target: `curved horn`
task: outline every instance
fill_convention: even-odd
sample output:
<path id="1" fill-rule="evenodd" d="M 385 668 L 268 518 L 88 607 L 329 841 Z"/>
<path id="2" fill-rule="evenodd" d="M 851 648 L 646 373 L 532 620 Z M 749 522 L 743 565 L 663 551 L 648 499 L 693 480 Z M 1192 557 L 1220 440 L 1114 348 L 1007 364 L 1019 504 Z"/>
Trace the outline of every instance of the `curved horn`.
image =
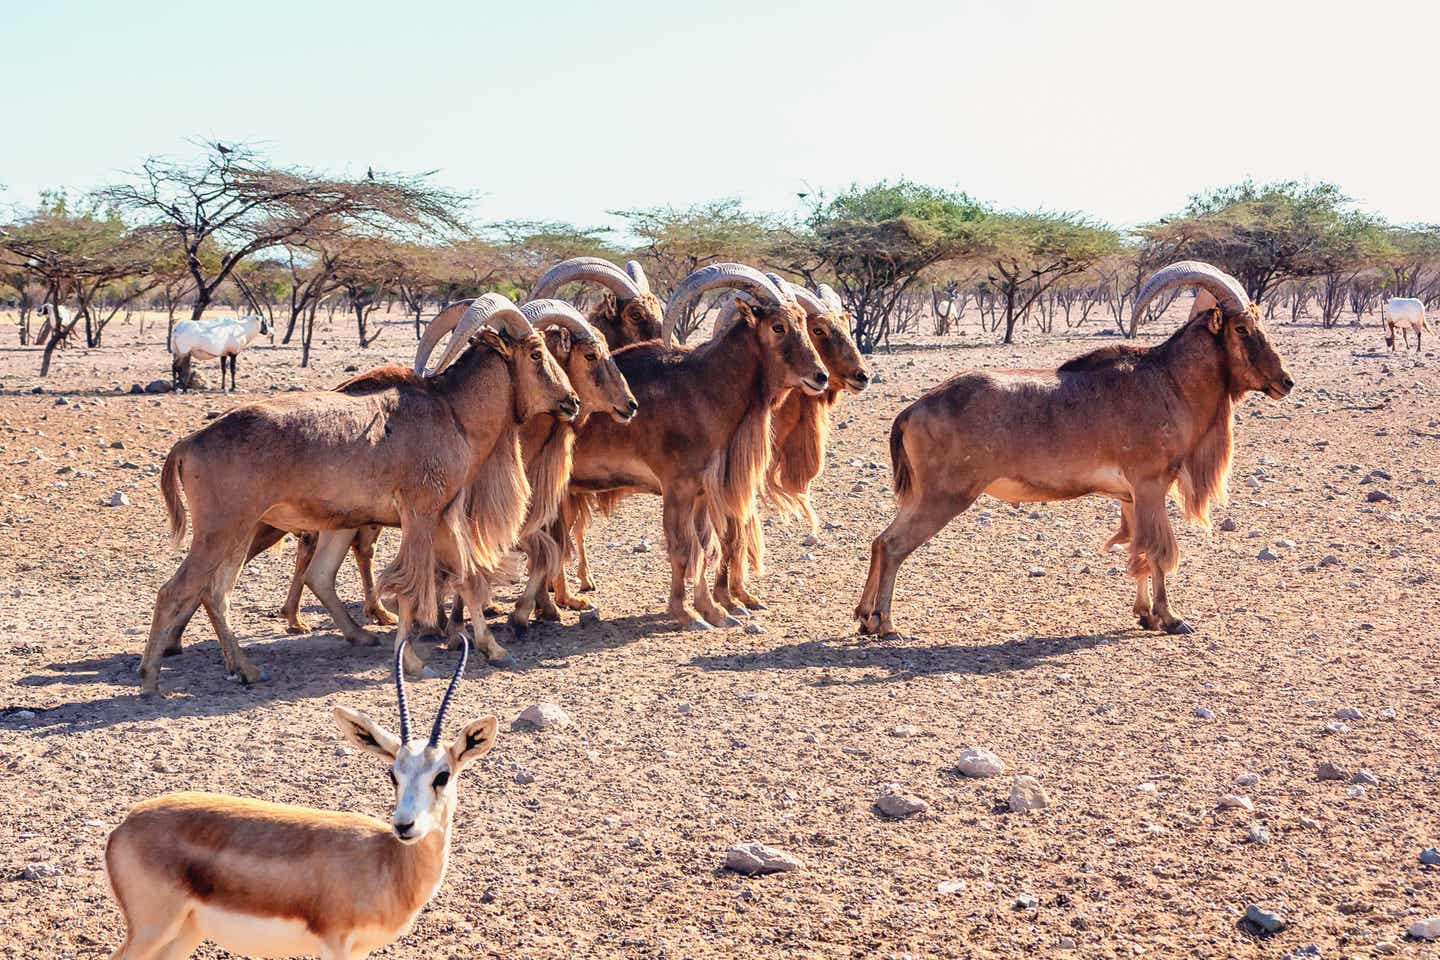
<path id="1" fill-rule="evenodd" d="M 642 266 L 638 260 L 628 260 L 625 266 L 625 270 L 630 278 L 642 293 L 650 293 L 651 289 L 650 284 Z"/>
<path id="2" fill-rule="evenodd" d="M 1153 298 L 1165 290 L 1180 285 L 1195 285 L 1214 295 L 1224 315 L 1228 317 L 1244 312 L 1251 303 L 1242 284 L 1236 279 L 1213 265 L 1198 261 L 1180 261 L 1162 268 L 1146 280 L 1136 297 L 1131 316 L 1139 316 Z"/>
<path id="3" fill-rule="evenodd" d="M 408 636 L 397 644 L 395 654 L 395 680 L 400 719 L 400 737 L 402 745 L 410 740 L 410 715 L 406 694 L 404 673 L 403 656 L 405 648 L 409 641 Z"/>
<path id="4" fill-rule="evenodd" d="M 576 342 L 595 342 L 601 339 L 594 329 L 580 312 L 567 302 L 556 299 L 541 299 L 529 301 L 521 307 L 521 311 L 538 331 L 553 326 L 560 326 L 569 331 Z"/>
<path id="5" fill-rule="evenodd" d="M 531 300 L 547 298 L 565 284 L 578 281 L 589 281 L 601 284 L 613 292 L 620 299 L 637 299 L 643 292 L 631 277 L 610 261 L 595 257 L 576 257 L 568 259 L 553 267 L 542 276 L 529 295 Z"/>
<path id="6" fill-rule="evenodd" d="M 826 304 L 812 292 L 802 285 L 792 283 L 776 274 L 767 272 L 767 276 L 784 292 L 788 293 L 791 299 L 799 304 L 805 311 L 808 317 L 820 316 L 830 311 Z"/>
<path id="7" fill-rule="evenodd" d="M 474 301 L 470 298 L 449 304 L 429 322 L 418 345 L 414 365 L 415 373 L 424 376 L 426 362 L 436 346 L 443 337 L 454 329 L 459 320 Z"/>
<path id="8" fill-rule="evenodd" d="M 817 292 L 820 298 L 832 312 L 843 312 L 844 309 L 843 302 L 835 289 L 828 284 L 822 283 L 817 286 Z"/>
<path id="9" fill-rule="evenodd" d="M 667 346 L 672 345 L 674 327 L 681 313 L 703 293 L 717 287 L 735 288 L 749 294 L 762 303 L 780 305 L 789 300 L 762 272 L 740 263 L 718 263 L 695 270 L 676 287 L 666 305 L 661 339 Z"/>
<path id="10" fill-rule="evenodd" d="M 521 311 L 512 301 L 500 294 L 491 292 L 473 301 L 458 322 L 442 356 L 434 370 L 422 375 L 433 376 L 446 368 L 469 344 L 472 337 L 482 326 L 490 326 L 505 333 L 511 340 L 520 340 L 534 333 L 534 329 Z"/>
<path id="11" fill-rule="evenodd" d="M 462 630 L 460 634 L 462 645 L 459 660 L 440 705 L 433 725 L 428 744 L 432 747 L 438 746 L 446 713 L 464 671 L 468 659 L 469 645 L 469 636 Z"/>

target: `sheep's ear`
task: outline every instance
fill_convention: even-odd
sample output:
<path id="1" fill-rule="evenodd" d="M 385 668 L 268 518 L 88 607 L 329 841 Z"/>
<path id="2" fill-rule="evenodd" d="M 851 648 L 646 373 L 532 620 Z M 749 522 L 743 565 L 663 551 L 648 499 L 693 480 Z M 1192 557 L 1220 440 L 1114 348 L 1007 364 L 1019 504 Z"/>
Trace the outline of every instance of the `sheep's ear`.
<path id="1" fill-rule="evenodd" d="M 498 722 L 495 716 L 491 715 L 471 720 L 465 724 L 451 747 L 449 753 L 454 768 L 457 774 L 472 762 L 487 754 L 494 746 L 498 731 Z"/>
<path id="2" fill-rule="evenodd" d="M 509 359 L 511 355 L 511 349 L 507 340 L 498 331 L 488 328 L 481 331 L 478 337 L 479 340 L 487 345 L 502 357 Z"/>
<path id="3" fill-rule="evenodd" d="M 568 330 L 562 327 L 556 326 L 544 330 L 544 336 L 547 347 L 555 357 L 566 357 L 570 352 L 572 345 Z"/>
<path id="4" fill-rule="evenodd" d="M 1219 335 L 1223 327 L 1224 320 L 1222 311 L 1218 307 L 1210 309 L 1207 319 L 1207 326 L 1211 333 L 1215 335 Z"/>
<path id="5" fill-rule="evenodd" d="M 1206 311 L 1218 307 L 1218 302 L 1214 295 L 1203 289 L 1197 289 L 1195 298 L 1192 304 L 1188 320 L 1192 320 Z"/>
<path id="6" fill-rule="evenodd" d="M 338 705 L 334 710 L 335 718 L 343 736 L 356 747 L 393 762 L 400 748 L 400 742 L 397 737 L 364 714 Z"/>
<path id="7" fill-rule="evenodd" d="M 741 296 L 736 298 L 737 318 L 751 328 L 755 327 L 757 320 L 756 315 L 750 304 L 745 297 Z"/>

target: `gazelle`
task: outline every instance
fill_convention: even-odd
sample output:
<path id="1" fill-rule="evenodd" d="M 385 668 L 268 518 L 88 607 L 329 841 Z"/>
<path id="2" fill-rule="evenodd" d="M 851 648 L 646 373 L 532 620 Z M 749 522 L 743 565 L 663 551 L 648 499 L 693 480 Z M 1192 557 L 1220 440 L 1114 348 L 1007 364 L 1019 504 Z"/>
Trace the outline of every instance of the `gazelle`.
<path id="1" fill-rule="evenodd" d="M 373 817 L 203 793 L 173 793 L 138 804 L 110 836 L 106 848 L 106 871 L 127 925 L 126 939 L 111 960 L 182 960 L 206 938 L 233 952 L 254 957 L 320 956 L 324 960 L 359 960 L 405 935 L 440 885 L 446 869 L 459 773 L 493 747 L 498 731 L 494 715 L 470 720 L 450 746 L 439 745 L 444 717 L 464 669 L 468 651 L 467 639 L 427 741 L 412 741 L 402 662 L 405 641 L 398 644 L 395 671 L 400 718 L 399 738 L 360 712 L 337 706 L 334 714 L 344 736 L 358 748 L 385 758 L 395 790 L 394 812 L 389 825 Z"/>

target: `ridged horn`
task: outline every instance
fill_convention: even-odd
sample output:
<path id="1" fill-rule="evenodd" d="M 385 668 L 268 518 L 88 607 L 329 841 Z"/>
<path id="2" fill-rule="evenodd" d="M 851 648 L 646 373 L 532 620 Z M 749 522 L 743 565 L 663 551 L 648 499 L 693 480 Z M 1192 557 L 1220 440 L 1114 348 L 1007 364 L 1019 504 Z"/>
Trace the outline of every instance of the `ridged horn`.
<path id="1" fill-rule="evenodd" d="M 1140 316 L 1151 300 L 1164 291 L 1175 286 L 1188 285 L 1197 286 L 1214 295 L 1222 312 L 1227 318 L 1237 315 L 1248 309 L 1250 302 L 1243 285 L 1236 279 L 1213 265 L 1198 261 L 1180 261 L 1166 266 L 1149 277 L 1142 286 L 1132 307 L 1132 316 Z"/>
<path id="2" fill-rule="evenodd" d="M 820 298 L 832 312 L 844 312 L 844 307 L 843 302 L 837 291 L 828 284 L 822 283 L 817 286 L 817 292 Z"/>
<path id="3" fill-rule="evenodd" d="M 673 344 L 674 326 L 685 309 L 706 291 L 719 287 L 727 287 L 741 290 L 763 304 L 779 305 L 788 301 L 788 297 L 759 270 L 739 263 L 718 263 L 695 270 L 676 287 L 666 305 L 661 340 L 668 346 Z"/>
<path id="4" fill-rule="evenodd" d="M 561 287 L 571 282 L 588 281 L 601 284 L 622 299 L 636 299 L 644 292 L 624 271 L 609 261 L 595 257 L 575 257 L 561 262 L 546 272 L 531 291 L 529 300 L 543 299 L 551 296 Z"/>
<path id="5" fill-rule="evenodd" d="M 804 309 L 808 317 L 820 316 L 830 311 L 826 304 L 812 292 L 800 284 L 794 284 L 774 273 L 765 274 Z"/>
<path id="6" fill-rule="evenodd" d="M 446 714 L 464 671 L 467 662 L 470 642 L 468 635 L 463 630 L 459 633 L 462 644 L 459 660 L 440 705 L 433 725 L 428 744 L 432 747 L 438 746 Z"/>
<path id="7" fill-rule="evenodd" d="M 625 266 L 625 271 L 642 293 L 651 293 L 651 288 L 648 279 L 640 262 L 635 260 L 629 260 Z"/>
<path id="8" fill-rule="evenodd" d="M 406 694 L 403 657 L 405 648 L 409 641 L 407 637 L 402 639 L 396 646 L 395 655 L 395 680 L 400 722 L 400 737 L 402 745 L 410 740 L 410 714 Z"/>
<path id="9" fill-rule="evenodd" d="M 562 300 L 546 298 L 527 302 L 519 309 L 537 330 L 542 330 L 552 326 L 560 326 L 569 331 L 575 342 L 599 342 L 601 338 L 580 312 L 570 304 Z"/>
<path id="10" fill-rule="evenodd" d="M 487 325 L 504 333 L 513 341 L 517 341 L 534 334 L 534 329 L 521 311 L 512 301 L 500 294 L 491 292 L 473 301 L 458 322 L 442 356 L 435 369 L 427 374 L 417 369 L 423 375 L 433 376 L 443 370 L 466 349 L 475 333 Z"/>
<path id="11" fill-rule="evenodd" d="M 459 320 L 474 301 L 470 299 L 450 303 L 432 319 L 425 329 L 418 345 L 414 365 L 414 371 L 424 377 L 425 365 L 430 355 L 444 336 L 454 330 Z"/>

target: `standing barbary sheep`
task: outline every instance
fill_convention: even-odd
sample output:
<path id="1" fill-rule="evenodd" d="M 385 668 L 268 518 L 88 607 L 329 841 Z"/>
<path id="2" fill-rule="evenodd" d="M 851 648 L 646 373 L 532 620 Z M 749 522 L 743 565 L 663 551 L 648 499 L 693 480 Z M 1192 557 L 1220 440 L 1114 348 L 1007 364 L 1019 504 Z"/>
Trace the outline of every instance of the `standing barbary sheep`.
<path id="1" fill-rule="evenodd" d="M 260 315 L 250 314 L 237 319 L 227 317 L 196 321 L 182 321 L 176 324 L 171 336 L 172 362 L 172 381 L 176 390 L 189 387 L 191 362 L 196 359 L 205 360 L 219 358 L 221 362 L 221 389 L 225 390 L 225 375 L 228 361 L 231 389 L 235 389 L 236 360 L 238 353 L 251 343 L 257 336 L 269 334 L 270 328 L 267 319 Z"/>
<path id="2" fill-rule="evenodd" d="M 1427 328 L 1423 302 L 1419 299 L 1394 297 L 1387 300 L 1382 311 L 1382 320 L 1385 326 L 1387 344 L 1393 353 L 1395 349 L 1395 333 L 1397 329 L 1401 331 L 1407 350 L 1408 346 L 1409 331 L 1413 330 L 1416 335 L 1416 353 L 1421 352 L 1421 335 Z"/>

